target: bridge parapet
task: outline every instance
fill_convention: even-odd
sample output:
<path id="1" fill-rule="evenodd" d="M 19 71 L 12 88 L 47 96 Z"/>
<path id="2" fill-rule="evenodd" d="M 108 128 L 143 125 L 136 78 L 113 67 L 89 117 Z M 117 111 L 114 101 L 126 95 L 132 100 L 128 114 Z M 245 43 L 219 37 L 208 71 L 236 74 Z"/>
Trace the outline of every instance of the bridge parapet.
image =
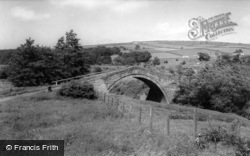
<path id="1" fill-rule="evenodd" d="M 140 74 L 140 77 L 146 77 L 154 80 L 158 82 L 162 85 L 165 86 L 169 86 L 172 82 L 173 84 L 174 80 L 171 76 L 170 74 L 166 74 L 157 70 L 150 69 L 150 68 L 135 67 L 131 67 L 117 72 L 114 72 L 110 74 L 108 74 L 102 78 L 105 82 L 108 88 L 116 81 L 122 79 L 122 78 L 131 76 L 132 77 L 139 76 Z"/>

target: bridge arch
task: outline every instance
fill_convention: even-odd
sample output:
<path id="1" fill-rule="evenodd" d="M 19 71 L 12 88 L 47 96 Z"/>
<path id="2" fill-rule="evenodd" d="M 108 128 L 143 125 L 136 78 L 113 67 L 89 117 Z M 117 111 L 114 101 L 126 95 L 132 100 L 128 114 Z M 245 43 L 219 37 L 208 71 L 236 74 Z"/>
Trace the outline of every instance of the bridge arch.
<path id="1" fill-rule="evenodd" d="M 128 73 L 126 74 L 121 76 L 114 79 L 113 80 L 113 81 L 106 84 L 107 86 L 108 91 L 109 91 L 117 84 L 123 79 L 129 77 L 131 77 L 140 80 L 146 84 L 150 89 L 146 99 L 147 100 L 158 102 L 165 103 L 169 104 L 169 99 L 166 92 L 165 92 L 164 88 L 159 81 L 154 78 L 150 76 L 149 75 L 136 73 L 137 74 L 132 73 Z"/>

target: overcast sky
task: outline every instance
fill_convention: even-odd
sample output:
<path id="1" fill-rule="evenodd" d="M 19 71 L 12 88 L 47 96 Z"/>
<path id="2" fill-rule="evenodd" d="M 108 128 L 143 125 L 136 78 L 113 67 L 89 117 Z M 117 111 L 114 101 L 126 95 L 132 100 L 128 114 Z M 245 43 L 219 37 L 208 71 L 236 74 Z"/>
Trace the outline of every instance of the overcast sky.
<path id="1" fill-rule="evenodd" d="M 25 39 L 29 37 L 35 40 L 35 43 L 46 46 L 54 46 L 59 38 L 65 35 L 66 32 L 72 29 L 77 33 L 83 45 L 106 43 L 112 43 L 133 41 L 154 40 L 190 40 L 187 35 L 190 29 L 188 25 L 189 19 L 199 17 L 208 18 L 223 13 L 231 12 L 233 14 L 230 17 L 232 21 L 237 23 L 236 33 L 220 37 L 216 41 L 250 43 L 250 0 L 157 0 L 68 0 L 0 0 L 0 49 L 15 48 L 21 44 L 25 43 Z"/>

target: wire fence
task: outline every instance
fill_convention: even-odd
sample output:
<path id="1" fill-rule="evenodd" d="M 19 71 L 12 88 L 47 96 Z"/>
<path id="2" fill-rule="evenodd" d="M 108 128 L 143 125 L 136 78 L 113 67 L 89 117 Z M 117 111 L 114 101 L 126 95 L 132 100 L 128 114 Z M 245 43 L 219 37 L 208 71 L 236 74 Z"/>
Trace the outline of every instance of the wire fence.
<path id="1" fill-rule="evenodd" d="M 116 109 L 122 114 L 122 117 L 124 117 L 132 121 L 132 115 L 135 114 L 135 117 L 133 121 L 138 123 L 139 124 L 145 123 L 148 124 L 149 129 L 151 133 L 153 132 L 154 128 L 154 119 L 156 114 L 159 114 L 156 112 L 163 112 L 165 121 L 166 133 L 168 135 L 172 134 L 171 133 L 170 121 L 172 118 L 176 120 L 175 116 L 171 116 L 171 110 L 168 110 L 157 108 L 150 106 L 138 106 L 130 104 L 126 102 L 121 101 L 117 96 L 108 94 L 107 93 L 97 92 L 99 99 L 109 106 Z M 198 134 L 198 123 L 200 115 L 199 109 L 195 108 L 189 108 L 189 115 L 188 119 L 192 120 L 193 124 L 192 125 L 192 132 L 195 140 L 197 138 Z M 241 128 L 241 122 L 237 119 L 236 118 L 237 126 L 237 134 L 240 138 Z M 207 120 L 212 120 L 212 119 L 211 115 Z M 143 119 L 148 121 L 144 122 L 143 123 Z M 143 116 L 144 118 L 141 117 Z"/>

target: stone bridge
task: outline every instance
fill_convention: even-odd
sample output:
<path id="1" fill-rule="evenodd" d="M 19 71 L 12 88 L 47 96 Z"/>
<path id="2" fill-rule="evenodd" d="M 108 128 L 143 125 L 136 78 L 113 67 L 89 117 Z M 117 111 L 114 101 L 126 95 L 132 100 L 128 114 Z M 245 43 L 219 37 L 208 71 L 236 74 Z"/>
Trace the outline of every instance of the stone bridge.
<path id="1" fill-rule="evenodd" d="M 117 71 L 116 71 L 109 73 L 100 74 L 99 76 L 92 78 L 88 78 L 94 85 L 97 91 L 102 92 L 109 93 L 110 90 L 124 78 L 129 77 L 135 78 L 144 82 L 150 89 L 146 99 L 147 100 L 158 102 L 162 102 L 169 104 L 170 100 L 168 93 L 174 90 L 175 90 L 174 80 L 172 79 L 171 75 L 154 69 L 138 67 L 131 67 L 129 68 L 124 69 Z M 87 80 L 83 78 L 82 80 Z"/>

